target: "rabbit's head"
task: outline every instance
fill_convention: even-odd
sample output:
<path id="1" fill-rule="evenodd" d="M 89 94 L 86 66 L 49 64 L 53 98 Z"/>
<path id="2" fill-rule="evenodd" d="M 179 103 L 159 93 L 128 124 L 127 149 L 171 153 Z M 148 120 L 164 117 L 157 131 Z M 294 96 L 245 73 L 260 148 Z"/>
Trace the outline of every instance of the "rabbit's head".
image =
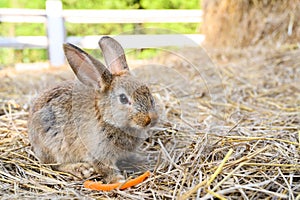
<path id="1" fill-rule="evenodd" d="M 65 44 L 64 47 L 65 54 L 70 65 L 78 79 L 81 83 L 96 91 L 95 92 L 96 110 L 99 120 L 118 128 L 131 130 L 134 129 L 142 130 L 153 126 L 157 122 L 158 116 L 155 106 L 154 99 L 148 87 L 141 81 L 131 75 L 126 60 L 124 50 L 118 42 L 112 38 L 105 36 L 100 39 L 99 44 L 103 54 L 107 67 L 99 61 L 77 47 L 71 44 Z"/>

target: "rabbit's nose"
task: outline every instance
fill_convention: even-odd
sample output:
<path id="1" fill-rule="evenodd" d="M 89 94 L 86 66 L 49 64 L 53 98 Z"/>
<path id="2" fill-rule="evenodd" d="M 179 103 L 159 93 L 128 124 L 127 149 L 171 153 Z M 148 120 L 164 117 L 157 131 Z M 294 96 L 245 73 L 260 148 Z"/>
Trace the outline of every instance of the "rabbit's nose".
<path id="1" fill-rule="evenodd" d="M 135 116 L 133 119 L 135 123 L 143 127 L 150 126 L 152 126 L 156 124 L 158 117 L 156 113 L 154 112 L 148 112 L 150 113 L 145 114 L 147 113 L 141 113 Z"/>
<path id="2" fill-rule="evenodd" d="M 148 126 L 151 122 L 151 118 L 148 114 L 146 117 L 145 115 L 144 124 L 146 126 Z"/>

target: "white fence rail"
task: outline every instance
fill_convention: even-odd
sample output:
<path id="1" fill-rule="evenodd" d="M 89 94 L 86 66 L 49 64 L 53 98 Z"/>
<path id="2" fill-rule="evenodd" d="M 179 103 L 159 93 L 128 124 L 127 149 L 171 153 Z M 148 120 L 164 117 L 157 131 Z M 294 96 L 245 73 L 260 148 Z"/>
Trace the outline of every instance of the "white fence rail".
<path id="1" fill-rule="evenodd" d="M 75 23 L 97 23 L 95 24 L 104 23 L 200 23 L 202 20 L 202 10 L 63 10 L 62 16 L 66 22 Z M 36 9 L 22 9 L 0 8 L 0 22 L 23 23 L 44 23 L 47 21 L 47 17 L 46 10 Z"/>
<path id="2" fill-rule="evenodd" d="M 202 20 L 202 14 L 201 10 L 63 10 L 61 1 L 53 0 L 46 0 L 46 10 L 32 9 L 0 9 L 0 22 L 19 23 L 45 23 L 47 26 L 47 36 L 27 36 L 5 37 L 0 37 L 0 47 L 24 49 L 25 48 L 47 48 L 49 53 L 50 65 L 57 66 L 64 64 L 64 58 L 62 50 L 62 42 L 70 42 L 76 44 L 84 48 L 97 48 L 98 41 L 101 36 L 94 36 L 74 37 L 76 36 L 65 37 L 65 22 L 72 23 L 80 23 L 84 24 L 91 23 L 174 23 L 200 23 Z M 157 35 L 121 35 L 114 37 L 126 48 L 149 48 L 169 46 L 193 46 L 199 44 L 204 40 L 204 36 L 200 34 L 188 34 L 184 35 L 178 34 L 161 34 Z"/>

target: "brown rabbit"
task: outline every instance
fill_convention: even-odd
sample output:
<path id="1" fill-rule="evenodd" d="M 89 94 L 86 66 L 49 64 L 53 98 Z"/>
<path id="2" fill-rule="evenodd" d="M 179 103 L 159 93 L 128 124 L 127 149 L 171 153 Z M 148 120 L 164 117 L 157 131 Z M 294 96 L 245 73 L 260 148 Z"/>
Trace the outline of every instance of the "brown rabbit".
<path id="1" fill-rule="evenodd" d="M 116 166 L 116 161 L 135 149 L 143 140 L 142 135 L 147 129 L 155 124 L 158 118 L 154 100 L 148 87 L 143 83 L 131 75 L 128 67 L 123 49 L 119 43 L 112 38 L 105 36 L 99 42 L 107 67 L 87 53 L 72 44 L 64 44 L 64 51 L 68 61 L 77 78 L 75 81 L 67 81 L 46 91 L 36 98 L 31 108 L 29 117 L 28 126 L 29 138 L 34 151 L 41 162 L 49 164 L 55 164 L 55 168 L 61 171 L 68 172 L 80 178 L 87 178 L 95 172 L 101 174 L 107 182 L 111 182 L 118 181 L 124 178 L 120 173 Z"/>

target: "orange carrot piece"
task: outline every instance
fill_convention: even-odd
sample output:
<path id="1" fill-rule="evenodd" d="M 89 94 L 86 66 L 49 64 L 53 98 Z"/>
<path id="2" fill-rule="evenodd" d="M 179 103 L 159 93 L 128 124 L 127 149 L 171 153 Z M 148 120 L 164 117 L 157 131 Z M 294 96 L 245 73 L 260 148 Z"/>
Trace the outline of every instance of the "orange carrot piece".
<path id="1" fill-rule="evenodd" d="M 84 182 L 84 187 L 89 189 L 103 191 L 109 191 L 113 190 L 117 188 L 122 184 L 120 183 L 107 184 L 103 184 L 100 182 L 95 182 L 87 180 L 87 181 Z"/>
<path id="2" fill-rule="evenodd" d="M 144 180 L 150 176 L 150 171 L 146 171 L 145 173 L 141 175 L 134 179 L 129 180 L 125 183 L 122 185 L 120 189 L 126 189 L 126 188 L 138 185 L 138 184 L 143 182 Z"/>
<path id="3" fill-rule="evenodd" d="M 145 173 L 141 175 L 134 179 L 132 179 L 124 183 L 116 182 L 118 183 L 108 184 L 103 184 L 99 182 L 97 182 L 89 181 L 89 180 L 84 182 L 84 187 L 90 189 L 95 190 L 106 191 L 110 191 L 118 188 L 122 189 L 122 190 L 127 188 L 130 187 L 137 185 L 145 180 L 146 178 L 150 176 L 150 171 L 146 171 Z"/>

